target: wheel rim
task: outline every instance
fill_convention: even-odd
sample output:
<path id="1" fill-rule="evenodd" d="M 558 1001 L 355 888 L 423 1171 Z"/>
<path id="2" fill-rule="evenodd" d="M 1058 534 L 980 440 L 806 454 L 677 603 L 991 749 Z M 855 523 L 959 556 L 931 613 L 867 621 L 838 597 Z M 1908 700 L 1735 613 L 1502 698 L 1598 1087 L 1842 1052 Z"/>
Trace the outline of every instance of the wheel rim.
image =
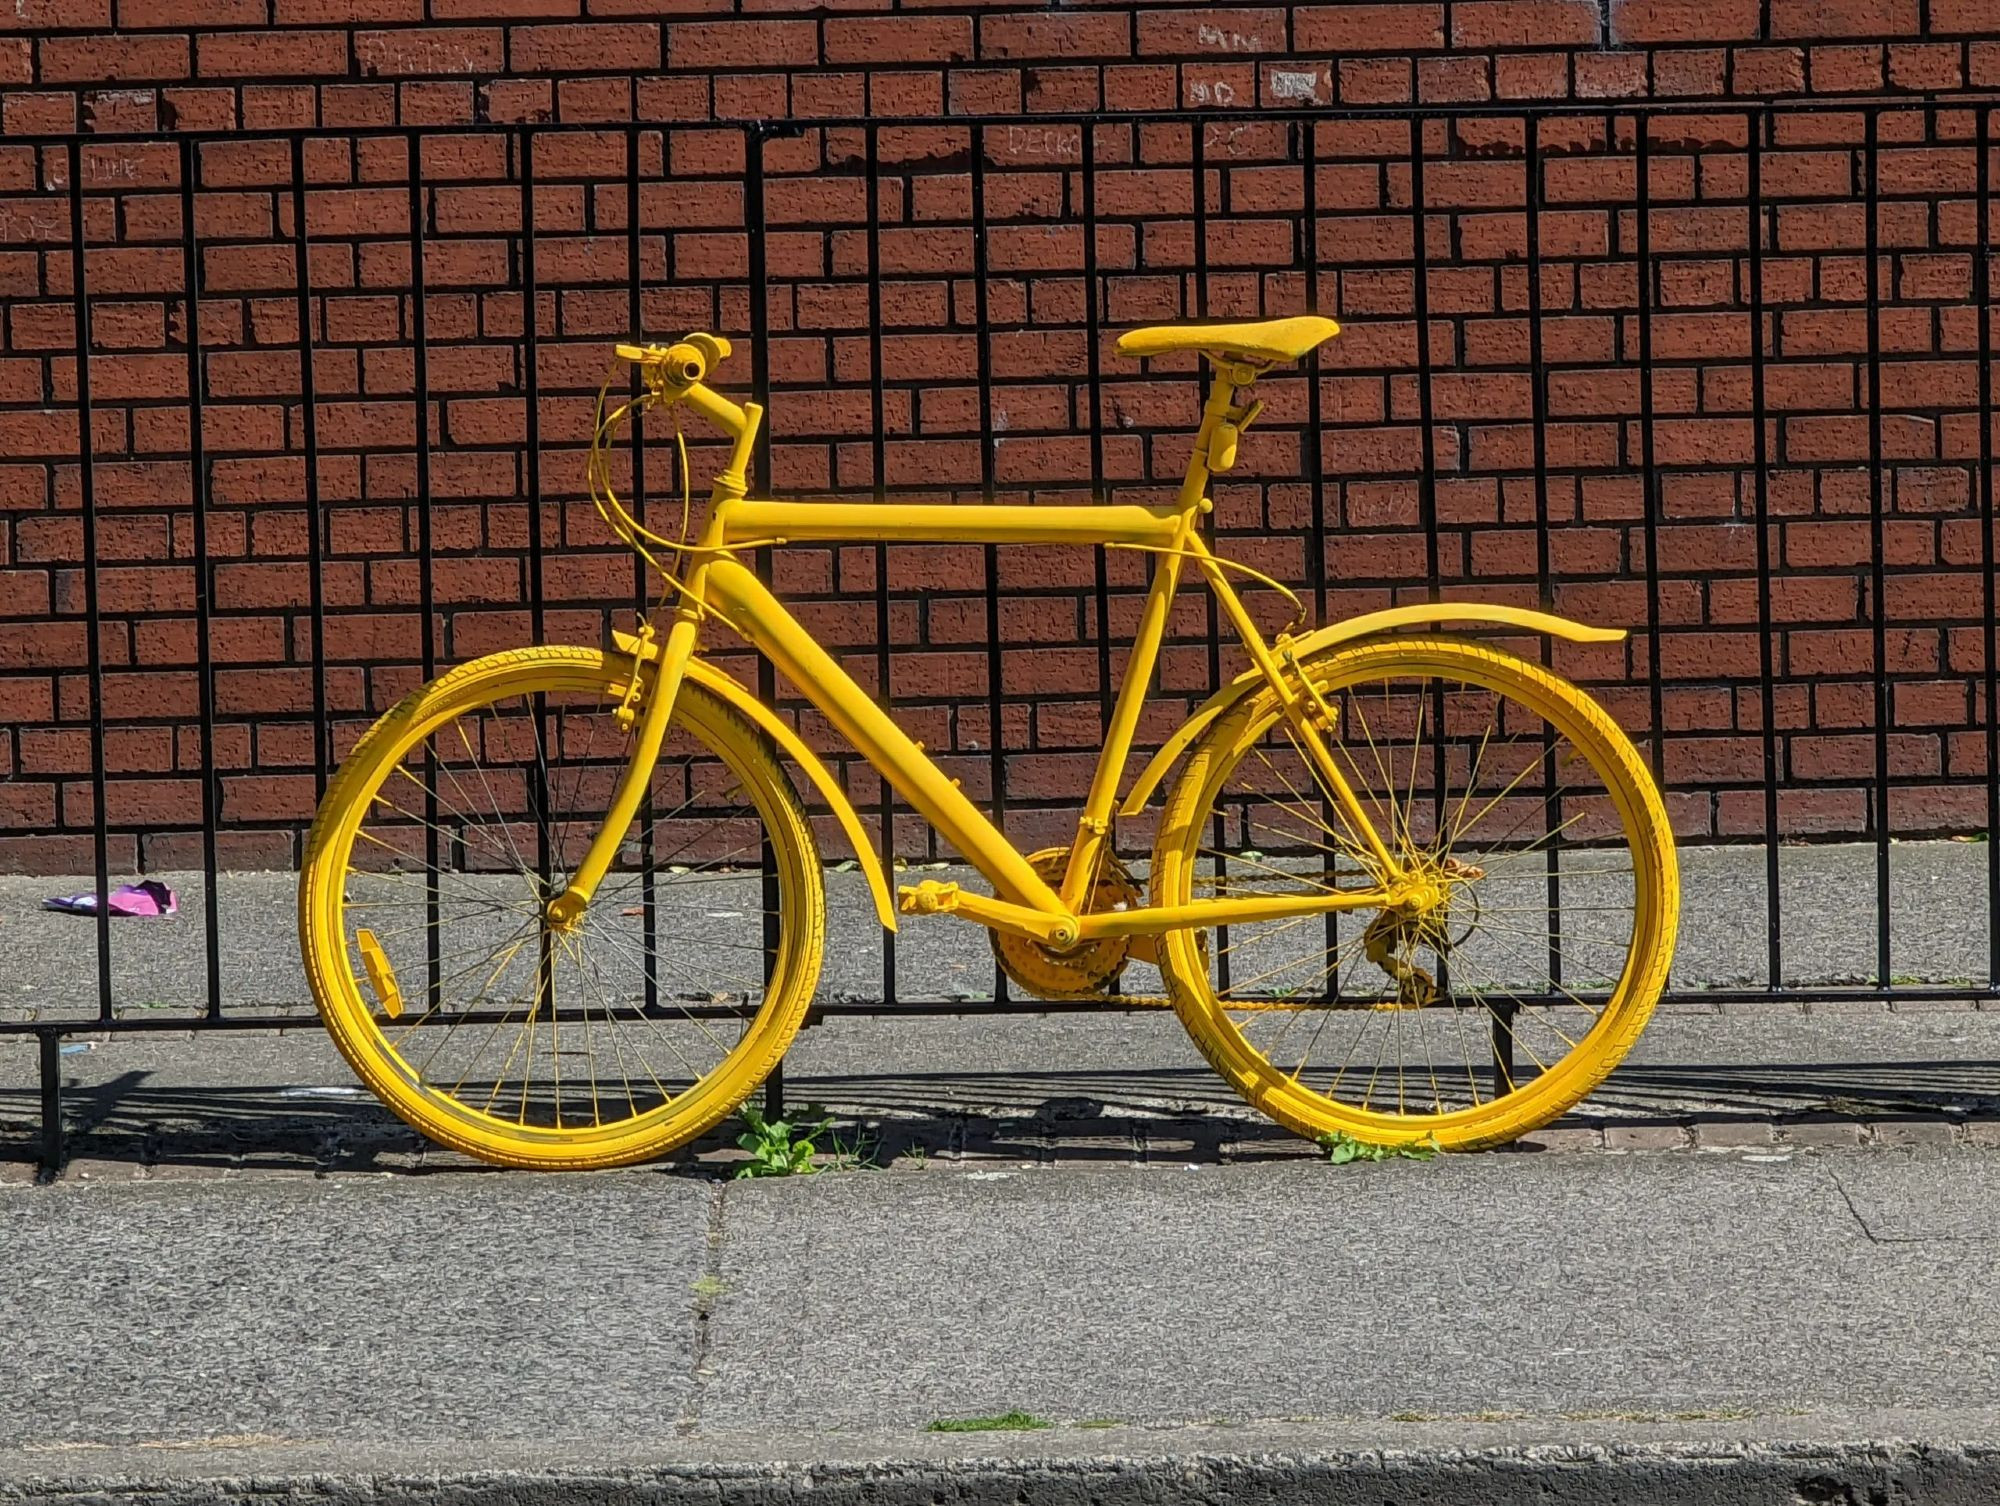
<path id="1" fill-rule="evenodd" d="M 1348 655 L 1315 671 L 1337 726 L 1335 761 L 1397 859 L 1426 874 L 1441 903 L 1240 925 L 1206 933 L 1208 958 L 1196 960 L 1197 932 L 1170 940 L 1186 1000 L 1229 1059 L 1222 1064 L 1242 1089 L 1281 1117 L 1371 1138 L 1407 1139 L 1434 1132 L 1447 1144 L 1477 1139 L 1493 1121 L 1552 1118 L 1596 1084 L 1642 1023 L 1663 969 L 1660 850 L 1645 773 L 1616 729 L 1558 680 L 1490 651 L 1458 652 L 1448 645 L 1426 656 L 1402 647 Z M 1188 824 L 1170 859 L 1171 902 L 1213 894 L 1292 894 L 1369 887 L 1379 864 L 1302 753 L 1296 732 L 1268 706 L 1248 711 L 1214 744 Z M 1511 1071 L 1495 1047 L 1512 1035 Z"/>
<path id="2" fill-rule="evenodd" d="M 631 745 L 616 718 L 625 687 L 599 666 L 553 667 L 442 707 L 377 749 L 332 854 L 336 983 L 369 1080 L 400 1110 L 446 1121 L 468 1148 L 571 1153 L 696 1133 L 730 1108 L 782 1048 L 788 1006 L 811 988 L 779 914 L 807 903 L 817 868 L 769 832 L 791 819 L 750 734 L 693 687 L 684 688 L 639 821 L 574 930 L 550 927 L 542 903 L 563 890 L 601 821 Z"/>

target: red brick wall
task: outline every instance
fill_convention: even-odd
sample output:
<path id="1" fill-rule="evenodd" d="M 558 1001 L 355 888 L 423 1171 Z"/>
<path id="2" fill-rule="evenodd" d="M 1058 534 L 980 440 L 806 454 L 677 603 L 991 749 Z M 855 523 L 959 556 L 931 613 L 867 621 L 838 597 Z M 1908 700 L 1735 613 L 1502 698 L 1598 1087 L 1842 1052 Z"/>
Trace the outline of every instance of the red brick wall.
<path id="1" fill-rule="evenodd" d="M 1089 6 L 1059 12 L 1008 5 L 741 4 L 664 0 L 24 0 L 0 24 L 5 130 L 205 130 L 554 119 L 585 122 L 828 115 L 1163 109 L 1184 105 L 1298 104 L 1308 97 L 1323 103 L 1370 104 L 1917 93 L 2000 86 L 2000 36 L 1989 0 L 1397 0 L 1242 8 Z"/>
<path id="2" fill-rule="evenodd" d="M 1825 108 L 1762 118 L 1741 107 L 1765 97 L 1982 91 L 2000 81 L 2000 29 L 1981 0 L 1468 0 L 1254 9 L 697 13 L 626 1 L 343 0 L 25 0 L 0 43 L 0 705 L 0 865 L 87 868 L 94 822 L 67 151 L 6 136 L 160 133 L 80 150 L 92 316 L 93 471 L 112 867 L 176 865 L 199 854 L 205 712 L 225 864 L 286 864 L 316 795 L 321 699 L 339 748 L 422 674 L 417 467 L 428 464 L 437 663 L 533 639 L 528 583 L 541 573 L 546 637 L 595 642 L 633 574 L 581 497 L 580 443 L 609 342 L 630 328 L 750 330 L 749 218 L 739 118 L 1202 108 L 1204 245 L 1194 244 L 1193 127 L 1099 123 L 1093 135 L 1101 332 L 1152 319 L 1323 309 L 1347 323 L 1313 391 L 1300 377 L 1266 382 L 1270 412 L 1217 501 L 1228 550 L 1347 613 L 1422 591 L 1433 542 L 1448 592 L 1535 600 L 1543 516 L 1556 607 L 1642 630 L 1647 622 L 1635 123 L 1604 110 L 1641 98 L 1716 98 L 1716 110 L 1656 117 L 1649 133 L 1662 753 L 1683 835 L 1745 837 L 1764 828 L 1745 145 L 1764 130 L 1768 510 L 1781 829 L 1824 836 L 1866 829 L 1874 764 L 1870 373 L 1862 116 Z M 871 490 L 870 391 L 880 363 L 886 490 L 979 496 L 1074 501 L 1098 478 L 1120 499 L 1160 496 L 1176 475 L 1196 406 L 1192 368 L 1140 371 L 1106 353 L 1094 460 L 1078 126 L 1058 120 L 883 130 L 873 244 L 862 132 L 849 125 L 771 140 L 765 151 L 772 481 L 785 493 Z M 1877 263 L 1891 765 L 1896 830 L 1975 829 L 1987 813 L 1972 110 L 1900 110 L 1882 118 Z M 1096 568 L 1085 551 L 1004 551 L 997 560 L 1009 829 L 1056 840 L 1099 737 Z M 919 735 L 983 791 L 992 747 L 984 551 L 937 546 L 890 554 L 891 687 Z M 876 674 L 874 551 L 787 549 L 776 577 L 865 681 Z M 179 132 L 224 132 L 195 148 L 206 566 L 195 549 Z M 1421 104 L 1429 382 L 1418 364 L 1409 118 L 1231 122 L 1233 107 Z M 1652 725 L 1650 641 L 1558 656 L 1643 736 Z M 1202 604 L 1186 601 L 1148 734 L 1160 735 L 1211 679 Z M 317 127 L 303 149 L 317 405 L 302 400 L 291 147 L 269 130 Z M 1541 282 L 1528 282 L 1524 117 L 1446 113 L 1453 106 L 1571 100 L 1539 129 Z M 409 225 L 413 169 L 424 191 L 427 452 L 419 460 Z M 496 127 L 540 119 L 585 126 L 535 136 L 532 455 L 520 137 Z M 1130 629 L 1143 562 L 1108 561 L 1113 633 Z M 630 292 L 627 151 L 637 150 L 640 292 Z M 655 433 L 647 471 L 656 509 L 671 451 Z M 1546 369 L 1538 489 L 1534 339 Z M 1308 233 L 1302 159 L 1311 151 L 1318 224 Z M 974 163 L 989 234 L 972 235 Z"/>

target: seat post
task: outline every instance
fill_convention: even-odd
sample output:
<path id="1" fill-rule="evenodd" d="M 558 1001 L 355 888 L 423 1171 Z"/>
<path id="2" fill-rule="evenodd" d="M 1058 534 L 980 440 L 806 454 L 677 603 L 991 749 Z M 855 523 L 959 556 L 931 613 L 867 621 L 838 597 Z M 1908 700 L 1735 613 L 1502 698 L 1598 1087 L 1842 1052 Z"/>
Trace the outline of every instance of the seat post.
<path id="1" fill-rule="evenodd" d="M 1210 475 L 1207 463 L 1210 442 L 1219 425 L 1227 421 L 1232 410 L 1236 384 L 1231 378 L 1240 374 L 1225 363 L 1217 361 L 1217 367 L 1203 411 L 1177 503 L 1181 512 L 1188 512 L 1199 506 L 1205 494 Z"/>
<path id="2" fill-rule="evenodd" d="M 1262 370 L 1258 365 L 1245 361 L 1233 360 L 1221 352 L 1208 352 L 1208 358 L 1214 363 L 1215 372 L 1178 500 L 1180 511 L 1187 512 L 1199 506 L 1211 476 L 1209 461 L 1212 442 L 1219 428 L 1236 420 L 1235 396 L 1238 391 L 1254 383 Z"/>

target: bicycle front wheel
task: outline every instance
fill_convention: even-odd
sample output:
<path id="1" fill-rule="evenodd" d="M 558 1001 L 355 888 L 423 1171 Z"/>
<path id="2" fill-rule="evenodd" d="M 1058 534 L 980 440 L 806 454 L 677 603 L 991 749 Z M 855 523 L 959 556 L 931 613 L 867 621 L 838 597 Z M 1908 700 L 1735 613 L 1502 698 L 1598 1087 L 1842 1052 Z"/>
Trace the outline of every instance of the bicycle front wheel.
<path id="1" fill-rule="evenodd" d="M 1213 1065 L 1254 1105 L 1297 1132 L 1392 1146 L 1432 1138 L 1445 1149 L 1500 1144 L 1565 1113 L 1604 1079 L 1643 1029 L 1667 977 L 1677 919 L 1678 879 L 1670 828 L 1656 787 L 1632 743 L 1594 700 L 1540 666 L 1486 644 L 1446 637 L 1409 637 L 1334 647 L 1304 662 L 1334 724 L 1326 736 L 1338 771 L 1401 871 L 1417 876 L 1404 904 L 1171 933 L 1161 954 L 1176 1012 Z M 1304 896 L 1382 888 L 1381 859 L 1266 690 L 1250 695 L 1197 742 L 1167 803 L 1155 854 L 1154 903 L 1175 906 L 1214 896 Z"/>
<path id="2" fill-rule="evenodd" d="M 466 664 L 410 695 L 367 733 L 333 779 L 309 837 L 299 899 L 305 970 L 329 1031 L 353 1069 L 401 1118 L 440 1143 L 499 1164 L 548 1168 L 604 1167 L 651 1159 L 699 1135 L 727 1116 L 775 1064 L 798 1028 L 817 982 L 825 929 L 820 857 L 795 790 L 752 725 L 699 683 L 683 684 L 640 818 L 579 923 L 555 928 L 545 916 L 601 826 L 632 746 L 617 714 L 626 701 L 631 662 L 586 648 L 542 647 L 500 653 Z"/>

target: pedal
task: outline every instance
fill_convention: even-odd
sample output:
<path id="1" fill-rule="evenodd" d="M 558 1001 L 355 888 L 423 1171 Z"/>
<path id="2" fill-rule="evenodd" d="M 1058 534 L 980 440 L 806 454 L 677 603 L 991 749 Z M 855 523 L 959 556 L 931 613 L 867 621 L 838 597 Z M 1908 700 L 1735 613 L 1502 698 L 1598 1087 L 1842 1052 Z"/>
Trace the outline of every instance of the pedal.
<path id="1" fill-rule="evenodd" d="M 926 880 L 917 885 L 899 887 L 899 913 L 921 915 L 950 913 L 958 909 L 961 893 L 958 883 Z"/>
<path id="2" fill-rule="evenodd" d="M 403 1000 L 392 965 L 374 933 L 364 928 L 358 931 L 356 941 L 365 973 L 385 1012 L 391 1020 L 399 1018 L 403 1010 Z"/>

